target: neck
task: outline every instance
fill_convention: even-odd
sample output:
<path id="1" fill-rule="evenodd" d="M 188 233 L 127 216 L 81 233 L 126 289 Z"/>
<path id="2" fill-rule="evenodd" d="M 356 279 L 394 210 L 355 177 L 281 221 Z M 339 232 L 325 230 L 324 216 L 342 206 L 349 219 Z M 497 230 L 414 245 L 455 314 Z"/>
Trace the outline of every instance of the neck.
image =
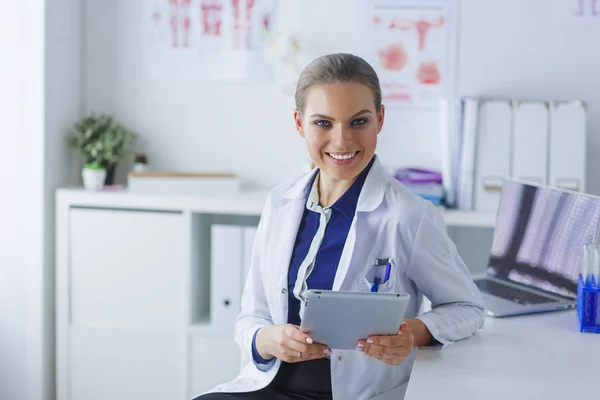
<path id="1" fill-rule="evenodd" d="M 355 181 L 357 177 L 347 180 L 338 180 L 327 176 L 321 172 L 319 172 L 318 183 L 319 199 L 320 205 L 324 208 L 329 207 L 337 201 L 348 189 Z"/>

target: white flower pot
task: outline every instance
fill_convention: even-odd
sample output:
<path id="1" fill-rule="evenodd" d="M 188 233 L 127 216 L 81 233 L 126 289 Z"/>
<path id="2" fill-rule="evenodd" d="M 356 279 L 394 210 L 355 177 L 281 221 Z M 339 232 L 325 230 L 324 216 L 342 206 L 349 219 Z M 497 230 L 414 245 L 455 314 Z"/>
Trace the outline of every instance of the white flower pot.
<path id="1" fill-rule="evenodd" d="M 82 175 L 83 179 L 84 187 L 88 190 L 96 191 L 101 189 L 104 185 L 106 177 L 106 169 L 85 169 L 85 167 L 82 171 Z"/>

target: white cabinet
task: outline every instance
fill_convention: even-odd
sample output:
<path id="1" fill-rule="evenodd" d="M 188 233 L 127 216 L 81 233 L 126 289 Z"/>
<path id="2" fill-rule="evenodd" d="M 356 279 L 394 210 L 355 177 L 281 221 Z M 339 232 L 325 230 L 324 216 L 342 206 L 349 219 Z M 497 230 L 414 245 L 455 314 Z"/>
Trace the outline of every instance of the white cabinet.
<path id="1" fill-rule="evenodd" d="M 101 193 L 65 191 L 57 203 L 57 287 L 56 291 L 57 339 L 57 400 L 132 400 L 188 400 L 201 393 L 236 377 L 246 360 L 234 340 L 234 322 L 241 308 L 241 294 L 247 277 L 258 218 L 245 216 L 221 216 L 176 206 L 168 207 L 159 202 L 152 206 L 144 205 L 142 199 L 124 195 L 118 202 L 118 195 L 107 197 Z M 143 200 L 153 200 L 154 196 L 146 196 Z"/>
<path id="2" fill-rule="evenodd" d="M 184 219 L 181 214 L 111 210 L 85 209 L 72 209 L 70 213 L 70 262 L 71 320 L 72 325 L 124 327 L 184 327 L 185 296 L 182 290 L 188 265 L 185 263 L 184 242 Z"/>
<path id="3" fill-rule="evenodd" d="M 146 400 L 183 399 L 186 393 L 186 379 L 187 298 L 185 290 L 189 268 L 186 242 L 188 230 L 187 219 L 180 213 L 129 211 L 110 209 L 71 208 L 68 214 L 68 263 L 58 267 L 67 269 L 67 281 L 59 283 L 57 289 L 68 293 L 68 312 L 58 314 L 67 316 L 67 321 L 57 321 L 58 325 L 66 323 L 66 335 L 59 338 L 58 358 L 67 361 L 58 370 L 59 400 L 109 399 L 116 400 L 142 399 Z"/>
<path id="4" fill-rule="evenodd" d="M 232 334 L 221 334 L 218 332 L 204 332 L 191 335 L 192 359 L 191 382 L 192 398 L 223 383 L 233 379 L 240 373 L 240 352 Z"/>
<path id="5" fill-rule="evenodd" d="M 69 362 L 70 366 L 69 387 L 69 400 L 115 400 L 138 399 L 149 400 L 182 399 L 182 388 L 184 384 L 181 377 L 185 376 L 184 353 L 182 334 L 145 329 L 131 329 L 100 327 L 72 327 L 69 340 Z"/>

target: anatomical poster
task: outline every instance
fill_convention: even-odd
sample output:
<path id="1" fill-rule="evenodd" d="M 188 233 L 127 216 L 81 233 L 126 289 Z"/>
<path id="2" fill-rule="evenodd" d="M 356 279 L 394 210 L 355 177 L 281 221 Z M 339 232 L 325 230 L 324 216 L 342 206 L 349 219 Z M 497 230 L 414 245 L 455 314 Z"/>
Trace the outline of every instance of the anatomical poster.
<path id="1" fill-rule="evenodd" d="M 557 26 L 591 26 L 596 27 L 600 26 L 600 0 L 554 0 L 553 5 L 554 21 Z"/>
<path id="2" fill-rule="evenodd" d="M 270 79 L 270 67 L 264 55 L 264 48 L 271 31 L 277 0 L 144 0 L 145 7 L 143 11 L 145 66 L 149 74 L 155 76 L 170 76 L 174 74 L 232 81 Z"/>
<path id="3" fill-rule="evenodd" d="M 455 20 L 451 1 L 442 2 L 434 1 L 363 0 L 362 25 L 366 27 L 365 38 L 362 55 L 374 66 L 380 79 L 384 103 L 388 106 L 427 108 L 438 109 L 441 100 L 448 96 L 448 92 L 454 83 L 454 61 L 457 56 Z"/>

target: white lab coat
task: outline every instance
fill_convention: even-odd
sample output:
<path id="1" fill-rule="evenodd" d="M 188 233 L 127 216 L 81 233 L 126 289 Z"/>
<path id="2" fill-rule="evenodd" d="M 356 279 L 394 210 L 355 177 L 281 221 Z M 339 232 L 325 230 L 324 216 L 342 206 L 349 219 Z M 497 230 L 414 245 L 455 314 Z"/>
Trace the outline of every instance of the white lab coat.
<path id="1" fill-rule="evenodd" d="M 414 195 L 385 171 L 377 158 L 369 172 L 359 197 L 355 216 L 351 225 L 333 284 L 333 290 L 365 290 L 362 280 L 376 258 L 394 258 L 395 264 L 388 283 L 380 286 L 380 291 L 406 292 L 412 296 L 405 317 L 417 317 L 424 294 L 431 301 L 433 310 L 418 317 L 423 321 L 435 338 L 445 346 L 455 341 L 469 337 L 482 327 L 484 319 L 482 299 L 452 241 L 448 238 L 444 221 L 439 211 L 432 203 Z M 251 267 L 242 298 L 242 308 L 236 322 L 235 338 L 249 359 L 252 359 L 252 339 L 256 329 L 273 324 L 285 324 L 287 320 L 288 294 L 288 268 L 299 225 L 305 206 L 312 171 L 296 181 L 280 184 L 271 191 L 267 199 L 258 228 L 252 254 Z M 390 366 L 354 350 L 334 350 L 331 356 L 331 379 L 334 399 L 350 399 L 397 400 L 403 398 L 416 352 L 398 366 Z M 258 390 L 267 386 L 276 375 L 281 362 L 277 361 L 267 367 L 249 362 L 235 380 L 215 387 L 211 392 L 245 392 Z"/>

